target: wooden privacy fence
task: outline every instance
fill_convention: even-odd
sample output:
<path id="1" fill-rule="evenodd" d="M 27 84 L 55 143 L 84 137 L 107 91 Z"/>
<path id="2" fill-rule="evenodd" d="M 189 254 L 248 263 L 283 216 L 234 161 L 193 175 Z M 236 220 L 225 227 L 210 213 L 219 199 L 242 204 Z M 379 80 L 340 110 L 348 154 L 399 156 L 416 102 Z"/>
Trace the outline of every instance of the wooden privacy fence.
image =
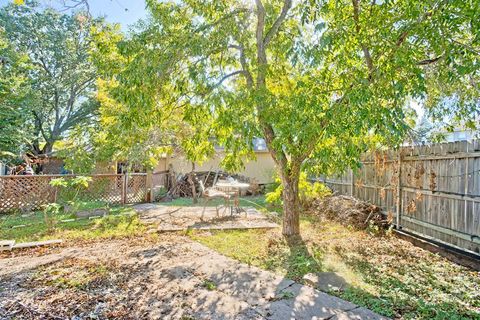
<path id="1" fill-rule="evenodd" d="M 361 162 L 361 168 L 336 177 L 322 177 L 319 179 L 339 193 L 351 195 L 357 198 L 378 205 L 393 218 L 393 223 L 399 228 L 476 253 L 480 253 L 480 140 L 470 142 L 464 141 L 459 142 L 410 147 L 403 147 L 397 151 L 377 152 L 364 155 Z"/>
<path id="2" fill-rule="evenodd" d="M 112 204 L 123 204 L 136 203 L 153 200 L 151 197 L 154 188 L 158 188 L 162 184 L 167 182 L 165 171 L 151 174 L 143 173 L 115 174 L 103 174 L 89 175 L 92 179 L 87 188 L 79 193 L 79 198 L 83 201 L 97 201 Z M 63 178 L 67 179 L 75 177 L 75 175 L 32 175 L 30 176 L 0 176 L 0 212 L 9 212 L 17 210 L 28 211 L 41 209 L 43 205 L 54 202 L 62 197 L 62 189 L 50 186 L 50 180 L 58 178 Z"/>

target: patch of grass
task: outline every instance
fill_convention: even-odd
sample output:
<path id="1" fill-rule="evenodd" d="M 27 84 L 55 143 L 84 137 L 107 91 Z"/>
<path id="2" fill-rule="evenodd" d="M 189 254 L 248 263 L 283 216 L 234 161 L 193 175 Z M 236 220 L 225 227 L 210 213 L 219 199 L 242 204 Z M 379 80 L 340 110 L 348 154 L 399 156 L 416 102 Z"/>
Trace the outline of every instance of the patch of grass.
<path id="1" fill-rule="evenodd" d="M 287 241 L 282 237 L 279 230 L 267 230 L 223 231 L 206 232 L 194 231 L 188 236 L 223 254 L 248 264 L 272 271 L 300 282 L 305 274 L 313 272 L 334 272 L 349 284 L 342 290 L 330 293 L 389 317 L 401 317 L 407 319 L 480 319 L 480 273 L 455 264 L 437 255 L 416 247 L 411 244 L 392 235 L 381 235 L 348 227 L 329 221 L 320 221 L 317 217 L 305 216 L 301 218 L 302 239 Z"/>
<path id="2" fill-rule="evenodd" d="M 43 212 L 34 212 L 30 214 L 17 214 L 0 216 L 0 239 L 13 239 L 19 242 L 37 241 L 57 238 L 68 239 L 79 239 L 110 238 L 137 235 L 141 235 L 145 230 L 145 228 L 136 216 L 134 210 L 128 207 L 115 207 L 110 209 L 110 214 L 97 219 L 84 219 L 62 222 L 62 220 L 67 220 L 75 218 L 75 214 L 68 214 L 61 212 L 51 216 L 53 223 L 53 228 L 49 227 L 45 221 Z M 21 225 L 25 225 L 25 227 L 13 228 L 11 227 Z"/>
<path id="3" fill-rule="evenodd" d="M 292 299 L 296 296 L 295 295 L 293 292 L 287 291 L 282 291 L 280 294 L 271 299 L 271 301 L 285 300 Z"/>
<path id="4" fill-rule="evenodd" d="M 207 279 L 203 281 L 202 286 L 208 290 L 211 291 L 215 290 L 217 287 L 215 283 L 215 282 L 212 281 L 208 279 Z"/>
<path id="5" fill-rule="evenodd" d="M 91 286 L 97 286 L 101 283 L 105 283 L 111 273 L 115 273 L 113 266 L 102 263 L 97 263 L 82 259 L 77 259 L 73 258 L 65 261 L 58 265 L 42 267 L 30 281 L 32 286 L 45 285 L 54 286 L 58 288 L 84 290 Z"/>

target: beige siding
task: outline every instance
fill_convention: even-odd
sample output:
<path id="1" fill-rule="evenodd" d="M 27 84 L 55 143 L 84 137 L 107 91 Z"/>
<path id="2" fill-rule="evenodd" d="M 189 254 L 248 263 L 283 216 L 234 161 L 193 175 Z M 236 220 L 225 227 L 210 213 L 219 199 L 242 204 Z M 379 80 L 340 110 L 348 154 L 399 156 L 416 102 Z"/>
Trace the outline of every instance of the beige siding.
<path id="1" fill-rule="evenodd" d="M 275 170 L 275 168 L 273 160 L 268 152 L 256 152 L 257 159 L 246 163 L 244 170 L 240 171 L 238 173 L 256 181 L 261 184 L 269 183 L 273 182 L 273 177 Z M 182 156 L 174 156 L 167 158 L 161 158 L 154 171 L 159 171 L 168 170 L 170 164 L 172 165 L 175 172 L 180 172 L 184 173 L 192 171 L 192 163 L 188 161 Z M 195 163 L 195 171 L 212 171 L 223 170 L 220 167 L 220 163 L 223 157 L 223 153 L 217 153 L 215 157 L 201 164 Z"/>
<path id="2" fill-rule="evenodd" d="M 97 162 L 95 166 L 94 173 L 95 174 L 116 174 L 116 162 Z"/>

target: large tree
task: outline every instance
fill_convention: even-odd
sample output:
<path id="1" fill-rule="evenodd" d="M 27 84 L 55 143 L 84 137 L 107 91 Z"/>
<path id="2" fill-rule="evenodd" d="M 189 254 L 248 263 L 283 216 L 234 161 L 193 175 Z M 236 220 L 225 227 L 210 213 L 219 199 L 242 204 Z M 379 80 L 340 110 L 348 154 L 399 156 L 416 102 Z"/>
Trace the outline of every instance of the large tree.
<path id="1" fill-rule="evenodd" d="M 26 108 L 31 94 L 28 80 L 24 75 L 29 66 L 28 59 L 24 54 L 15 51 L 9 42 L 5 37 L 4 30 L 0 28 L 0 126 L 1 130 L 0 137 L 0 159 L 12 157 L 19 153 L 21 149 L 28 141 L 26 138 L 29 134 L 29 128 L 24 125 L 27 120 L 26 113 Z"/>
<path id="2" fill-rule="evenodd" d="M 445 97 L 457 97 L 456 107 L 442 112 L 453 112 L 463 116 L 473 111 L 478 99 L 478 68 L 479 32 L 478 1 L 403 0 L 391 1 L 334 0 L 328 1 L 210 1 L 188 0 L 168 3 L 149 0 L 147 4 L 153 18 L 130 40 L 117 43 L 115 52 L 126 58 L 122 68 L 110 74 L 109 80 L 115 84 L 108 97 L 121 104 L 126 115 L 115 120 L 145 128 L 164 125 L 171 113 L 192 127 L 209 123 L 208 130 L 193 131 L 191 137 L 197 144 L 201 139 L 225 145 L 227 154 L 223 164 L 228 168 L 238 168 L 242 161 L 253 156 L 252 137 L 264 137 L 282 182 L 284 214 L 283 234 L 289 236 L 299 234 L 298 183 L 301 169 L 324 173 L 341 170 L 355 163 L 360 153 L 369 146 L 381 144 L 399 144 L 409 127 L 409 112 L 405 102 L 411 98 L 425 99 L 433 110 Z M 159 117 L 148 118 L 152 112 Z"/>
<path id="3" fill-rule="evenodd" d="M 0 27 L 4 29 L 7 39 L 18 52 L 24 53 L 28 56 L 31 66 L 24 75 L 28 78 L 33 94 L 27 112 L 29 116 L 23 125 L 32 125 L 33 133 L 30 139 L 30 151 L 36 154 L 50 154 L 55 142 L 61 140 L 70 129 L 79 124 L 90 121 L 97 107 L 91 98 L 95 83 L 96 73 L 92 64 L 89 60 L 89 52 L 91 40 L 90 29 L 93 24 L 97 23 L 81 12 L 69 14 L 64 12 L 59 12 L 49 8 L 43 10 L 37 1 L 28 1 L 22 5 L 10 4 L 0 10 Z"/>

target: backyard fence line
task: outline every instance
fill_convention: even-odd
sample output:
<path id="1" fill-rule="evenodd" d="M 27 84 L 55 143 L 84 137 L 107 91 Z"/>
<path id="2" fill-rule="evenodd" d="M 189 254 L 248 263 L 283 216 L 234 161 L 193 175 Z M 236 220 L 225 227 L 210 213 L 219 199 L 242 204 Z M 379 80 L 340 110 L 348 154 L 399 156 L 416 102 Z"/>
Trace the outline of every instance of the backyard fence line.
<path id="1" fill-rule="evenodd" d="M 81 201 L 93 201 L 104 202 L 110 204 L 125 204 L 138 203 L 152 201 L 156 190 L 167 185 L 168 179 L 167 172 L 156 172 L 153 173 L 98 174 L 85 175 L 92 178 L 87 188 L 79 193 Z M 6 213 L 14 211 L 29 211 L 41 209 L 44 205 L 56 202 L 62 195 L 63 189 L 51 186 L 50 181 L 54 179 L 63 178 L 67 179 L 76 177 L 77 175 L 67 174 L 69 175 L 36 175 L 0 176 L 0 213 Z"/>
<path id="2" fill-rule="evenodd" d="M 345 174 L 337 176 L 322 176 L 317 178 L 340 194 L 348 195 L 378 205 L 390 217 L 397 228 L 412 232 L 476 254 L 480 254 L 480 140 L 416 146 L 366 154 L 362 157 L 360 169 L 348 170 Z"/>

